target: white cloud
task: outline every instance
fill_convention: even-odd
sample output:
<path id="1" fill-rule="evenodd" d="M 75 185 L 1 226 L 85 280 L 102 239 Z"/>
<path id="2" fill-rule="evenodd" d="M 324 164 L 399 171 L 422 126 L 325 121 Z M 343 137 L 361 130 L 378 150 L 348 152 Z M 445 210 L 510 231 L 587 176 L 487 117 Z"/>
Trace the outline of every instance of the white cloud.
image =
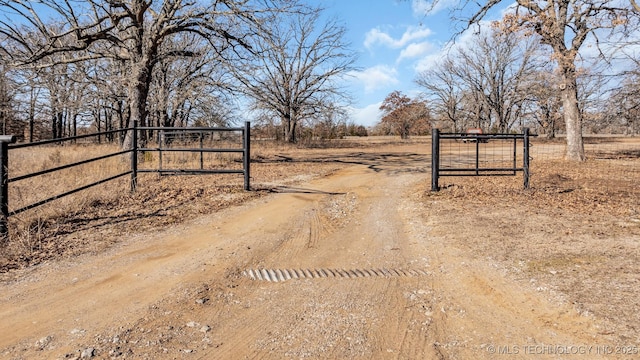
<path id="1" fill-rule="evenodd" d="M 382 114 L 379 108 L 382 103 L 378 102 L 366 106 L 363 108 L 351 108 L 351 118 L 355 124 L 362 125 L 367 127 L 376 125 L 380 121 Z"/>
<path id="2" fill-rule="evenodd" d="M 427 56 L 423 58 L 415 64 L 415 72 L 417 73 L 421 73 L 428 70 L 432 69 L 445 55 L 444 53 L 440 52 L 438 53 Z"/>
<path id="3" fill-rule="evenodd" d="M 370 93 L 378 89 L 397 84 L 399 83 L 397 76 L 397 69 L 385 65 L 376 65 L 378 66 L 371 67 L 359 72 L 351 72 L 350 75 L 356 78 L 357 81 L 363 84 L 366 93 Z"/>
<path id="4" fill-rule="evenodd" d="M 431 15 L 435 14 L 440 11 L 446 9 L 451 8 L 460 2 L 457 0 L 435 0 L 431 1 L 423 0 L 412 0 L 412 8 L 414 16 L 420 17 L 424 17 L 428 14 Z"/>
<path id="5" fill-rule="evenodd" d="M 423 16 L 430 10 L 431 6 L 431 2 L 430 2 L 423 0 L 413 0 L 412 3 L 412 10 L 414 15 L 419 16 Z"/>
<path id="6" fill-rule="evenodd" d="M 397 61 L 399 62 L 404 59 L 416 58 L 423 55 L 427 53 L 433 49 L 433 45 L 429 42 L 422 42 L 418 43 L 414 43 L 410 44 L 405 48 L 401 52 Z"/>
<path id="7" fill-rule="evenodd" d="M 393 44 L 394 41 L 392 37 L 389 35 L 376 28 L 375 28 L 368 31 L 365 36 L 364 46 L 369 49 L 370 48 L 377 43 L 388 44 Z"/>
<path id="8" fill-rule="evenodd" d="M 408 27 L 399 39 L 395 39 L 387 33 L 377 28 L 369 30 L 365 37 L 364 46 L 369 49 L 375 45 L 380 44 L 392 48 L 401 48 L 412 42 L 431 36 L 432 32 L 430 29 L 421 27 Z"/>
<path id="9" fill-rule="evenodd" d="M 486 21 L 481 21 L 478 27 L 474 27 L 473 31 L 466 31 L 459 36 L 453 43 L 450 43 L 439 49 L 437 53 L 432 53 L 422 58 L 415 63 L 414 69 L 416 73 L 419 73 L 430 69 L 449 54 L 454 53 L 459 50 L 467 50 L 475 47 L 479 34 L 490 28 L 490 22 Z"/>

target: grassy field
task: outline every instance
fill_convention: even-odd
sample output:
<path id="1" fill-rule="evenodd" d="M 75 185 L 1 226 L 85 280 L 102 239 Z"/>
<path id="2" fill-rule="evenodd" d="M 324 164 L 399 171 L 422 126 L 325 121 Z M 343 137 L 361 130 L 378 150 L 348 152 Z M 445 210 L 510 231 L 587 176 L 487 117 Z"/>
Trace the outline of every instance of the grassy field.
<path id="1" fill-rule="evenodd" d="M 419 350 L 430 330 L 436 330 L 438 344 L 452 344 L 450 355 L 479 345 L 478 355 L 494 356 L 481 349 L 489 342 L 514 340 L 546 344 L 562 335 L 574 335 L 582 344 L 637 349 L 640 318 L 640 176 L 640 138 L 588 138 L 586 163 L 565 162 L 563 141 L 533 140 L 530 189 L 524 189 L 522 175 L 494 177 L 442 177 L 440 192 L 430 192 L 430 138 L 408 140 L 379 138 L 316 143 L 306 148 L 255 141 L 252 156 L 252 191 L 244 191 L 242 175 L 168 176 L 141 174 L 137 191 L 131 194 L 126 177 L 11 217 L 11 240 L 0 252 L 0 282 L 8 289 L 23 289 L 35 279 L 50 279 L 35 286 L 43 297 L 83 289 L 103 299 L 116 285 L 119 290 L 148 281 L 144 296 L 166 285 L 164 261 L 185 264 L 195 287 L 176 303 L 175 293 L 166 298 L 167 308 L 144 305 L 148 310 L 129 329 L 163 329 L 182 329 L 188 321 L 209 315 L 217 325 L 223 312 L 232 320 L 244 316 L 247 325 L 263 319 L 265 325 L 288 316 L 299 326 L 299 318 L 288 313 L 302 301 L 300 286 L 318 286 L 318 296 L 332 295 L 346 306 L 341 313 L 332 307 L 327 313 L 341 320 L 354 313 L 353 300 L 369 301 L 399 284 L 392 298 L 373 302 L 388 305 L 383 323 L 398 322 L 380 333 L 386 336 L 400 325 L 424 324 L 425 333 L 414 328 L 396 333 L 400 340 L 412 332 L 417 340 L 407 350 Z M 403 265 L 416 264 L 430 273 L 427 278 L 362 282 L 310 282 L 290 287 L 271 287 L 274 308 L 264 307 L 264 285 L 237 285 L 246 264 L 282 264 L 283 258 L 294 264 L 382 264 L 391 260 Z M 100 177 L 127 170 L 128 160 L 117 158 L 38 183 L 12 184 L 11 208 Z M 11 176 L 58 165 L 107 152 L 114 148 L 72 146 L 12 157 Z M 455 165 L 474 161 L 468 152 L 476 145 L 452 143 L 442 156 Z M 513 147 L 491 141 L 482 152 L 491 161 L 503 162 Z M 26 335 L 35 332 L 49 312 L 47 300 L 39 318 L 27 319 Z M 90 268 L 96 273 L 89 282 L 58 282 L 59 278 L 77 279 L 64 269 L 84 274 Z M 254 313 L 223 296 L 231 290 L 242 300 L 242 291 L 254 306 Z M 238 166 L 238 157 L 211 158 L 204 166 Z M 182 167 L 199 167 L 198 155 L 171 160 Z M 140 167 L 156 167 L 154 153 L 143 155 Z M 117 308 L 123 308 L 133 294 L 106 302 Z M 237 323 L 218 329 L 221 334 L 236 335 Z M 193 307 L 195 294 L 211 300 L 203 307 Z M 156 335 L 145 335 L 134 342 L 147 345 Z M 15 351 L 32 348 L 35 340 L 30 339 Z M 71 317 L 63 334 L 78 326 Z M 323 329 L 330 323 L 316 322 L 309 329 Z M 185 331 L 175 342 L 179 347 L 189 335 Z M 107 346 L 123 346 L 99 340 L 105 355 Z M 171 277 L 182 290 L 184 277 Z M 415 323 L 405 316 L 411 310 L 418 316 Z M 227 340 L 234 352 L 240 339 Z M 111 339 L 114 333 L 108 329 L 102 339 Z M 14 314 L 19 323 L 27 313 Z M 205 283 L 208 295 L 198 295 Z M 5 303 L 10 314 L 17 306 Z M 370 328 L 370 315 L 361 323 Z M 51 325 L 59 329 L 58 314 Z M 301 332 L 306 345 L 309 333 Z M 318 305 L 329 303 L 319 296 Z M 142 268 L 150 276 L 138 276 Z M 172 238 L 169 246 L 160 239 Z M 25 299 L 13 292 L 13 299 Z M 424 322 L 426 313 L 433 322 Z"/>
<path id="2" fill-rule="evenodd" d="M 639 342 L 637 325 L 640 321 L 640 305 L 637 301 L 640 285 L 640 138 L 596 139 L 590 138 L 585 145 L 588 159 L 584 164 L 562 160 L 564 145 L 558 141 L 535 141 L 532 150 L 531 189 L 523 191 L 521 177 L 490 177 L 474 178 L 450 177 L 441 179 L 442 190 L 436 193 L 424 192 L 425 217 L 432 219 L 431 235 L 445 237 L 451 246 L 463 249 L 488 262 L 508 276 L 533 288 L 554 302 L 571 305 L 581 316 L 603 320 L 597 341 L 636 346 Z"/>
<path id="3" fill-rule="evenodd" d="M 0 271 L 24 268 L 49 260 L 102 250 L 129 234 L 178 223 L 266 194 L 280 186 L 298 183 L 330 173 L 339 168 L 362 161 L 363 154 L 411 153 L 416 150 L 425 154 L 425 169 L 429 166 L 430 137 L 421 137 L 403 141 L 388 137 L 380 137 L 317 143 L 312 149 L 258 141 L 252 145 L 252 192 L 242 191 L 242 175 L 160 176 L 156 174 L 140 174 L 137 192 L 131 193 L 128 176 L 52 202 L 9 218 L 10 240 L 0 251 Z M 640 179 L 640 140 L 625 138 L 588 139 L 586 147 L 590 160 L 581 165 L 562 161 L 563 142 L 536 139 L 532 151 L 532 190 L 523 192 L 521 176 L 492 178 L 442 178 L 440 182 L 444 189 L 438 196 L 449 196 L 455 199 L 464 199 L 464 203 L 497 204 L 502 201 L 527 202 L 532 209 L 565 209 L 580 213 L 600 213 L 619 216 L 635 221 L 640 217 L 638 183 Z M 82 185 L 130 170 L 129 157 L 120 156 L 10 184 L 10 211 Z M 73 145 L 75 146 L 17 149 L 10 153 L 10 177 L 66 164 L 119 150 L 115 145 Z M 241 168 L 240 154 L 204 154 L 205 168 Z M 200 154 L 164 154 L 163 167 L 199 168 Z M 141 168 L 158 168 L 158 152 L 141 155 Z M 429 172 L 425 171 L 425 192 L 429 189 Z M 473 147 L 472 143 L 454 146 Z"/>

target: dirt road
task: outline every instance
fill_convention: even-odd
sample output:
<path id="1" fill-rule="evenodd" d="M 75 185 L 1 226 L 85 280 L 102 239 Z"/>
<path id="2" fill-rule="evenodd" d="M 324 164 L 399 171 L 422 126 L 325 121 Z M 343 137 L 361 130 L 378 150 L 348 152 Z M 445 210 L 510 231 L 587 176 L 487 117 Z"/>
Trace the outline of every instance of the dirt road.
<path id="1" fill-rule="evenodd" d="M 439 220 L 430 217 L 419 197 L 429 186 L 424 155 L 382 155 L 351 165 L 327 177 L 294 187 L 278 188 L 275 193 L 171 229 L 132 237 L 106 254 L 87 256 L 64 263 L 46 264 L 24 276 L 22 280 L 0 286 L 0 359 L 104 358 L 235 359 L 327 358 L 380 359 L 437 359 L 556 358 L 548 352 L 577 352 L 560 358 L 599 358 L 598 349 L 588 348 L 596 339 L 594 319 L 581 316 L 572 309 L 546 300 L 541 294 L 512 281 L 488 262 L 448 243 L 446 236 L 431 236 L 430 227 Z"/>

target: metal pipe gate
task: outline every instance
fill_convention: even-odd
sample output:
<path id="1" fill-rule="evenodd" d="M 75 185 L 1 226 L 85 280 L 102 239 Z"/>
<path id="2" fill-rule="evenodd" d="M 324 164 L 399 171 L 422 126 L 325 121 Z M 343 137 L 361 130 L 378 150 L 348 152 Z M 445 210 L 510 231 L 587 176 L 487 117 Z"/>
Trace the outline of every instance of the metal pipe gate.
<path id="1" fill-rule="evenodd" d="M 523 172 L 523 184 L 525 189 L 529 188 L 529 181 L 530 173 L 529 169 L 531 157 L 529 152 L 530 144 L 530 137 L 535 135 L 531 135 L 528 128 L 524 128 L 522 134 L 474 134 L 440 133 L 439 129 L 434 129 L 432 133 L 432 172 L 431 191 L 439 191 L 439 178 L 445 176 L 514 176 L 519 172 Z M 472 167 L 442 167 L 441 140 L 461 141 L 474 144 L 474 162 Z M 512 154 L 510 161 L 511 166 L 481 166 L 481 148 L 492 140 L 513 141 Z M 522 165 L 520 168 L 517 163 L 518 153 L 518 148 L 517 143 L 522 140 Z"/>
<path id="2" fill-rule="evenodd" d="M 135 121 L 133 127 L 58 139 L 45 140 L 31 143 L 14 144 L 17 138 L 12 135 L 0 135 L 0 245 L 7 241 L 9 232 L 7 224 L 10 217 L 61 198 L 130 174 L 130 180 L 131 191 L 135 191 L 137 186 L 138 173 L 143 172 L 206 173 L 236 173 L 244 175 L 244 189 L 250 191 L 250 122 L 245 122 L 244 127 L 230 128 L 173 128 L 151 127 L 139 127 Z M 138 169 L 138 152 L 147 151 L 160 151 L 160 149 L 146 148 L 141 148 L 137 132 L 146 130 L 163 131 L 167 130 L 176 131 L 220 132 L 233 131 L 242 133 L 242 147 L 231 149 L 207 149 L 202 147 L 187 149 L 162 149 L 162 151 L 171 151 L 206 152 L 229 152 L 242 153 L 243 170 L 237 170 L 225 169 L 211 170 L 200 169 L 194 170 L 183 169 L 171 170 Z M 8 165 L 10 158 L 8 150 L 53 144 L 60 145 L 78 140 L 110 134 L 124 134 L 128 131 L 132 131 L 132 144 L 131 148 L 76 162 L 10 178 Z M 18 181 L 47 174 L 116 156 L 126 155 L 130 153 L 131 168 L 126 171 L 44 199 L 18 209 L 9 210 L 9 184 Z"/>

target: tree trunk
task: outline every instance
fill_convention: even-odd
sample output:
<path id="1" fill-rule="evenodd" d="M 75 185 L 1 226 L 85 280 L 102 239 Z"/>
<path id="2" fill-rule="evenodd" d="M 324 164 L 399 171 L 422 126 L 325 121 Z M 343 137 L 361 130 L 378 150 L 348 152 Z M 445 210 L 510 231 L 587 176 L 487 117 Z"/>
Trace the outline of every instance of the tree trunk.
<path id="1" fill-rule="evenodd" d="M 297 122 L 295 119 L 295 115 L 289 114 L 284 117 L 285 119 L 284 118 L 285 141 L 289 142 L 290 143 L 295 143 L 296 141 L 296 128 Z"/>
<path id="2" fill-rule="evenodd" d="M 58 139 L 63 137 L 63 116 L 62 112 L 58 111 L 59 110 L 54 110 L 54 113 L 52 117 L 52 138 L 54 139 Z"/>
<path id="3" fill-rule="evenodd" d="M 547 139 L 555 139 L 556 135 L 555 132 L 556 120 L 552 118 L 551 120 L 550 118 L 550 127 L 548 131 L 547 129 Z"/>
<path id="4" fill-rule="evenodd" d="M 60 110 L 57 114 L 57 138 L 63 138 L 64 136 L 64 115 L 62 111 Z"/>
<path id="5" fill-rule="evenodd" d="M 567 146 L 566 159 L 574 161 L 585 161 L 586 159 L 584 148 L 582 132 L 582 121 L 581 114 L 579 107 L 577 92 L 577 81 L 574 67 L 565 65 L 562 70 L 563 75 L 562 78 L 561 93 L 563 106 L 563 110 L 566 129 L 566 138 Z"/>
<path id="6" fill-rule="evenodd" d="M 291 121 L 286 125 L 285 130 L 285 138 L 287 142 L 292 143 L 296 143 L 296 133 L 295 135 L 296 129 L 296 123 L 293 121 Z"/>
<path id="7" fill-rule="evenodd" d="M 30 143 L 34 141 L 34 117 L 30 116 L 29 119 L 29 137 L 28 142 Z"/>
<path id="8" fill-rule="evenodd" d="M 72 129 L 73 133 L 72 136 L 77 136 L 77 120 L 78 114 L 74 114 L 73 117 Z"/>
<path id="9" fill-rule="evenodd" d="M 133 126 L 133 122 L 137 121 L 139 126 L 146 126 L 147 113 L 146 102 L 147 104 L 148 86 L 148 72 L 146 68 L 137 69 L 137 75 L 132 77 L 136 80 L 129 86 L 129 96 L 128 94 L 130 115 L 127 127 Z M 127 131 L 122 145 L 123 149 L 132 149 L 132 131 Z M 139 132 L 139 140 L 142 145 L 146 142 L 146 131 Z"/>
<path id="10" fill-rule="evenodd" d="M 101 116 L 102 110 L 101 112 L 100 104 L 97 105 L 97 109 L 95 112 L 95 116 L 96 122 L 97 132 L 100 133 L 102 132 L 101 121 Z M 102 136 L 100 135 L 98 135 L 98 144 L 101 144 L 102 142 Z M 106 117 L 106 110 L 105 112 L 105 119 Z"/>
<path id="11" fill-rule="evenodd" d="M 52 114 L 51 123 L 51 127 L 52 135 L 52 139 L 54 139 L 58 138 L 57 133 L 57 117 L 54 112 L 53 116 Z"/>
<path id="12" fill-rule="evenodd" d="M 411 125 L 409 122 L 402 122 L 400 128 L 400 132 L 401 138 L 402 140 L 406 140 L 409 138 L 409 134 Z"/>

